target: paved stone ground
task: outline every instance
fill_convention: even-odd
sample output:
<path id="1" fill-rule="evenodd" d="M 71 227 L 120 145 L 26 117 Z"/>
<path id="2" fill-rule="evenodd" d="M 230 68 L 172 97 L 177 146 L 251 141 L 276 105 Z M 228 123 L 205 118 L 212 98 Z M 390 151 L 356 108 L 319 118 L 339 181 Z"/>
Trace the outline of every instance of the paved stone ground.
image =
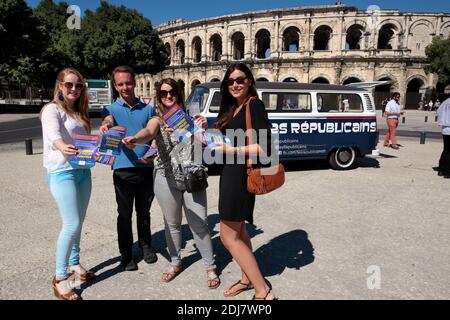
<path id="1" fill-rule="evenodd" d="M 364 158 L 356 170 L 342 172 L 330 170 L 325 162 L 313 161 L 287 164 L 286 185 L 281 189 L 257 199 L 255 211 L 255 226 L 248 226 L 256 254 L 264 274 L 272 283 L 276 294 L 282 299 L 450 299 L 450 261 L 448 257 L 450 226 L 450 179 L 439 178 L 431 168 L 437 164 L 443 144 L 437 140 L 427 140 L 426 144 L 420 145 L 418 139 L 401 138 L 402 148 L 398 151 L 381 147 L 379 157 Z M 239 270 L 220 242 L 217 209 L 219 176 L 213 175 L 209 178 L 208 199 L 208 219 L 223 283 L 217 290 L 211 290 L 206 287 L 206 274 L 187 225 L 183 225 L 184 244 L 182 253 L 185 270 L 173 282 L 166 284 L 160 280 L 161 274 L 168 266 L 161 211 L 155 199 L 152 208 L 152 227 L 154 243 L 159 259 L 156 264 L 149 265 L 141 260 L 137 272 L 119 272 L 117 268 L 119 262 L 116 232 L 116 211 L 111 173 L 107 167 L 98 165 L 93 170 L 93 192 L 82 234 L 82 263 L 98 273 L 97 281 L 81 286 L 83 299 L 192 299 L 196 300 L 223 299 L 222 289 L 239 278 Z M 50 284 L 54 269 L 54 255 L 56 241 L 60 227 L 60 220 L 56 206 L 47 188 L 45 171 L 42 167 L 41 141 L 35 143 L 35 155 L 25 156 L 22 143 L 0 145 L 0 256 L 0 299 L 54 299 Z M 369 290 L 367 284 L 373 270 L 380 270 L 380 289 Z M 252 293 L 246 292 L 233 299 L 251 299 Z M 140 251 L 136 249 L 136 257 L 140 260 Z"/>

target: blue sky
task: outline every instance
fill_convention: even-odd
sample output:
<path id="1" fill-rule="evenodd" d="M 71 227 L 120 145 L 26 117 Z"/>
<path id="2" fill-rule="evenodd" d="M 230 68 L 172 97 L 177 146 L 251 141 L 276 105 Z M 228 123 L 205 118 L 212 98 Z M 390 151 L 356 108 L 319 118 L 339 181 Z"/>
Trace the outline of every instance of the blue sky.
<path id="1" fill-rule="evenodd" d="M 320 5 L 333 5 L 336 0 L 267 0 L 168 0 L 164 1 L 146 0 L 109 0 L 108 2 L 115 5 L 124 5 L 127 7 L 135 9 L 151 20 L 154 26 L 169 20 L 183 18 L 189 21 L 235 13 L 239 13 L 278 8 L 287 8 Z M 382 9 L 398 9 L 403 12 L 441 12 L 450 13 L 450 1 L 446 0 L 411 0 L 407 1 L 401 0 L 384 0 L 380 1 L 370 0 L 340 0 L 345 4 L 357 7 L 362 10 L 366 9 L 371 5 L 377 5 Z M 72 5 L 78 5 L 83 13 L 87 9 L 94 10 L 99 4 L 101 0 L 66 0 L 66 2 Z M 27 0 L 27 3 L 33 7 L 37 6 L 40 0 Z"/>

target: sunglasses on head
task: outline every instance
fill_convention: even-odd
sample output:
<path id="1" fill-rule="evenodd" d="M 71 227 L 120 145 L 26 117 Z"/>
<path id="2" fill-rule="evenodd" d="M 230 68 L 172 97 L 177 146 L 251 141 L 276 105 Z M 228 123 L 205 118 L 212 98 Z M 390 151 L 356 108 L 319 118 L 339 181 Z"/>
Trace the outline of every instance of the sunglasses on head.
<path id="1" fill-rule="evenodd" d="M 65 88 L 70 89 L 72 89 L 74 86 L 75 88 L 80 90 L 84 88 L 86 86 L 82 83 L 76 83 L 68 82 L 64 82 L 63 84 Z"/>
<path id="2" fill-rule="evenodd" d="M 161 97 L 166 98 L 169 93 L 170 93 L 171 96 L 177 96 L 177 91 L 174 89 L 172 89 L 168 91 L 166 90 L 160 90 L 160 93 Z"/>
<path id="3" fill-rule="evenodd" d="M 229 78 L 226 82 L 228 86 L 232 86 L 234 83 L 235 82 L 240 85 L 244 84 L 246 79 L 248 78 L 246 77 L 239 77 L 235 79 L 231 78 Z"/>

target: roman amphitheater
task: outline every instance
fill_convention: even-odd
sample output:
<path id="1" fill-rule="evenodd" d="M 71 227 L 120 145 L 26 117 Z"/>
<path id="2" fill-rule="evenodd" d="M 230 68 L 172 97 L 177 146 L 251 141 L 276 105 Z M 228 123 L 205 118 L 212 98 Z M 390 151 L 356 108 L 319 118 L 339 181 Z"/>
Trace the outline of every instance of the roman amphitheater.
<path id="1" fill-rule="evenodd" d="M 410 109 L 417 109 L 419 100 L 447 93 L 449 88 L 438 82 L 437 75 L 425 73 L 424 67 L 427 63 L 425 49 L 434 36 L 450 37 L 450 13 L 414 13 L 380 9 L 372 6 L 363 11 L 342 4 L 338 5 L 281 9 L 235 14 L 189 22 L 181 19 L 167 22 L 156 27 L 170 57 L 170 63 L 163 72 L 156 75 L 144 74 L 137 75 L 137 94 L 146 97 L 153 97 L 155 83 L 162 78 L 171 77 L 179 81 L 188 96 L 193 87 L 200 83 L 221 80 L 228 65 L 236 61 L 242 61 L 251 66 L 256 79 L 260 81 L 290 81 L 294 82 L 344 84 L 382 80 L 389 80 L 390 84 L 374 88 L 374 94 L 377 104 L 392 91 L 399 91 L 402 95 L 401 104 Z"/>

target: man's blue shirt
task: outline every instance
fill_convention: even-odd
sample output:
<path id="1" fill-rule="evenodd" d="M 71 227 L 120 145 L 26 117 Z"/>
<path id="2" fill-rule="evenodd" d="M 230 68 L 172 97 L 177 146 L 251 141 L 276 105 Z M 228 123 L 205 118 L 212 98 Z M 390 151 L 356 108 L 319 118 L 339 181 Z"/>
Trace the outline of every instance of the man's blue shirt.
<path id="1" fill-rule="evenodd" d="M 156 115 L 154 107 L 146 104 L 137 98 L 137 104 L 131 107 L 119 98 L 118 97 L 114 103 L 104 108 L 102 112 L 102 119 L 109 115 L 113 116 L 114 122 L 114 126 L 122 126 L 127 128 L 126 136 L 133 136 L 138 133 L 141 129 L 145 128 L 149 119 Z M 143 146 L 137 146 L 133 149 L 129 149 L 124 146 L 119 156 L 117 156 L 113 165 L 112 169 L 130 168 L 137 167 L 153 167 L 153 163 L 147 164 L 147 165 L 138 163 L 137 160 L 145 154 L 147 150 L 147 148 Z"/>

